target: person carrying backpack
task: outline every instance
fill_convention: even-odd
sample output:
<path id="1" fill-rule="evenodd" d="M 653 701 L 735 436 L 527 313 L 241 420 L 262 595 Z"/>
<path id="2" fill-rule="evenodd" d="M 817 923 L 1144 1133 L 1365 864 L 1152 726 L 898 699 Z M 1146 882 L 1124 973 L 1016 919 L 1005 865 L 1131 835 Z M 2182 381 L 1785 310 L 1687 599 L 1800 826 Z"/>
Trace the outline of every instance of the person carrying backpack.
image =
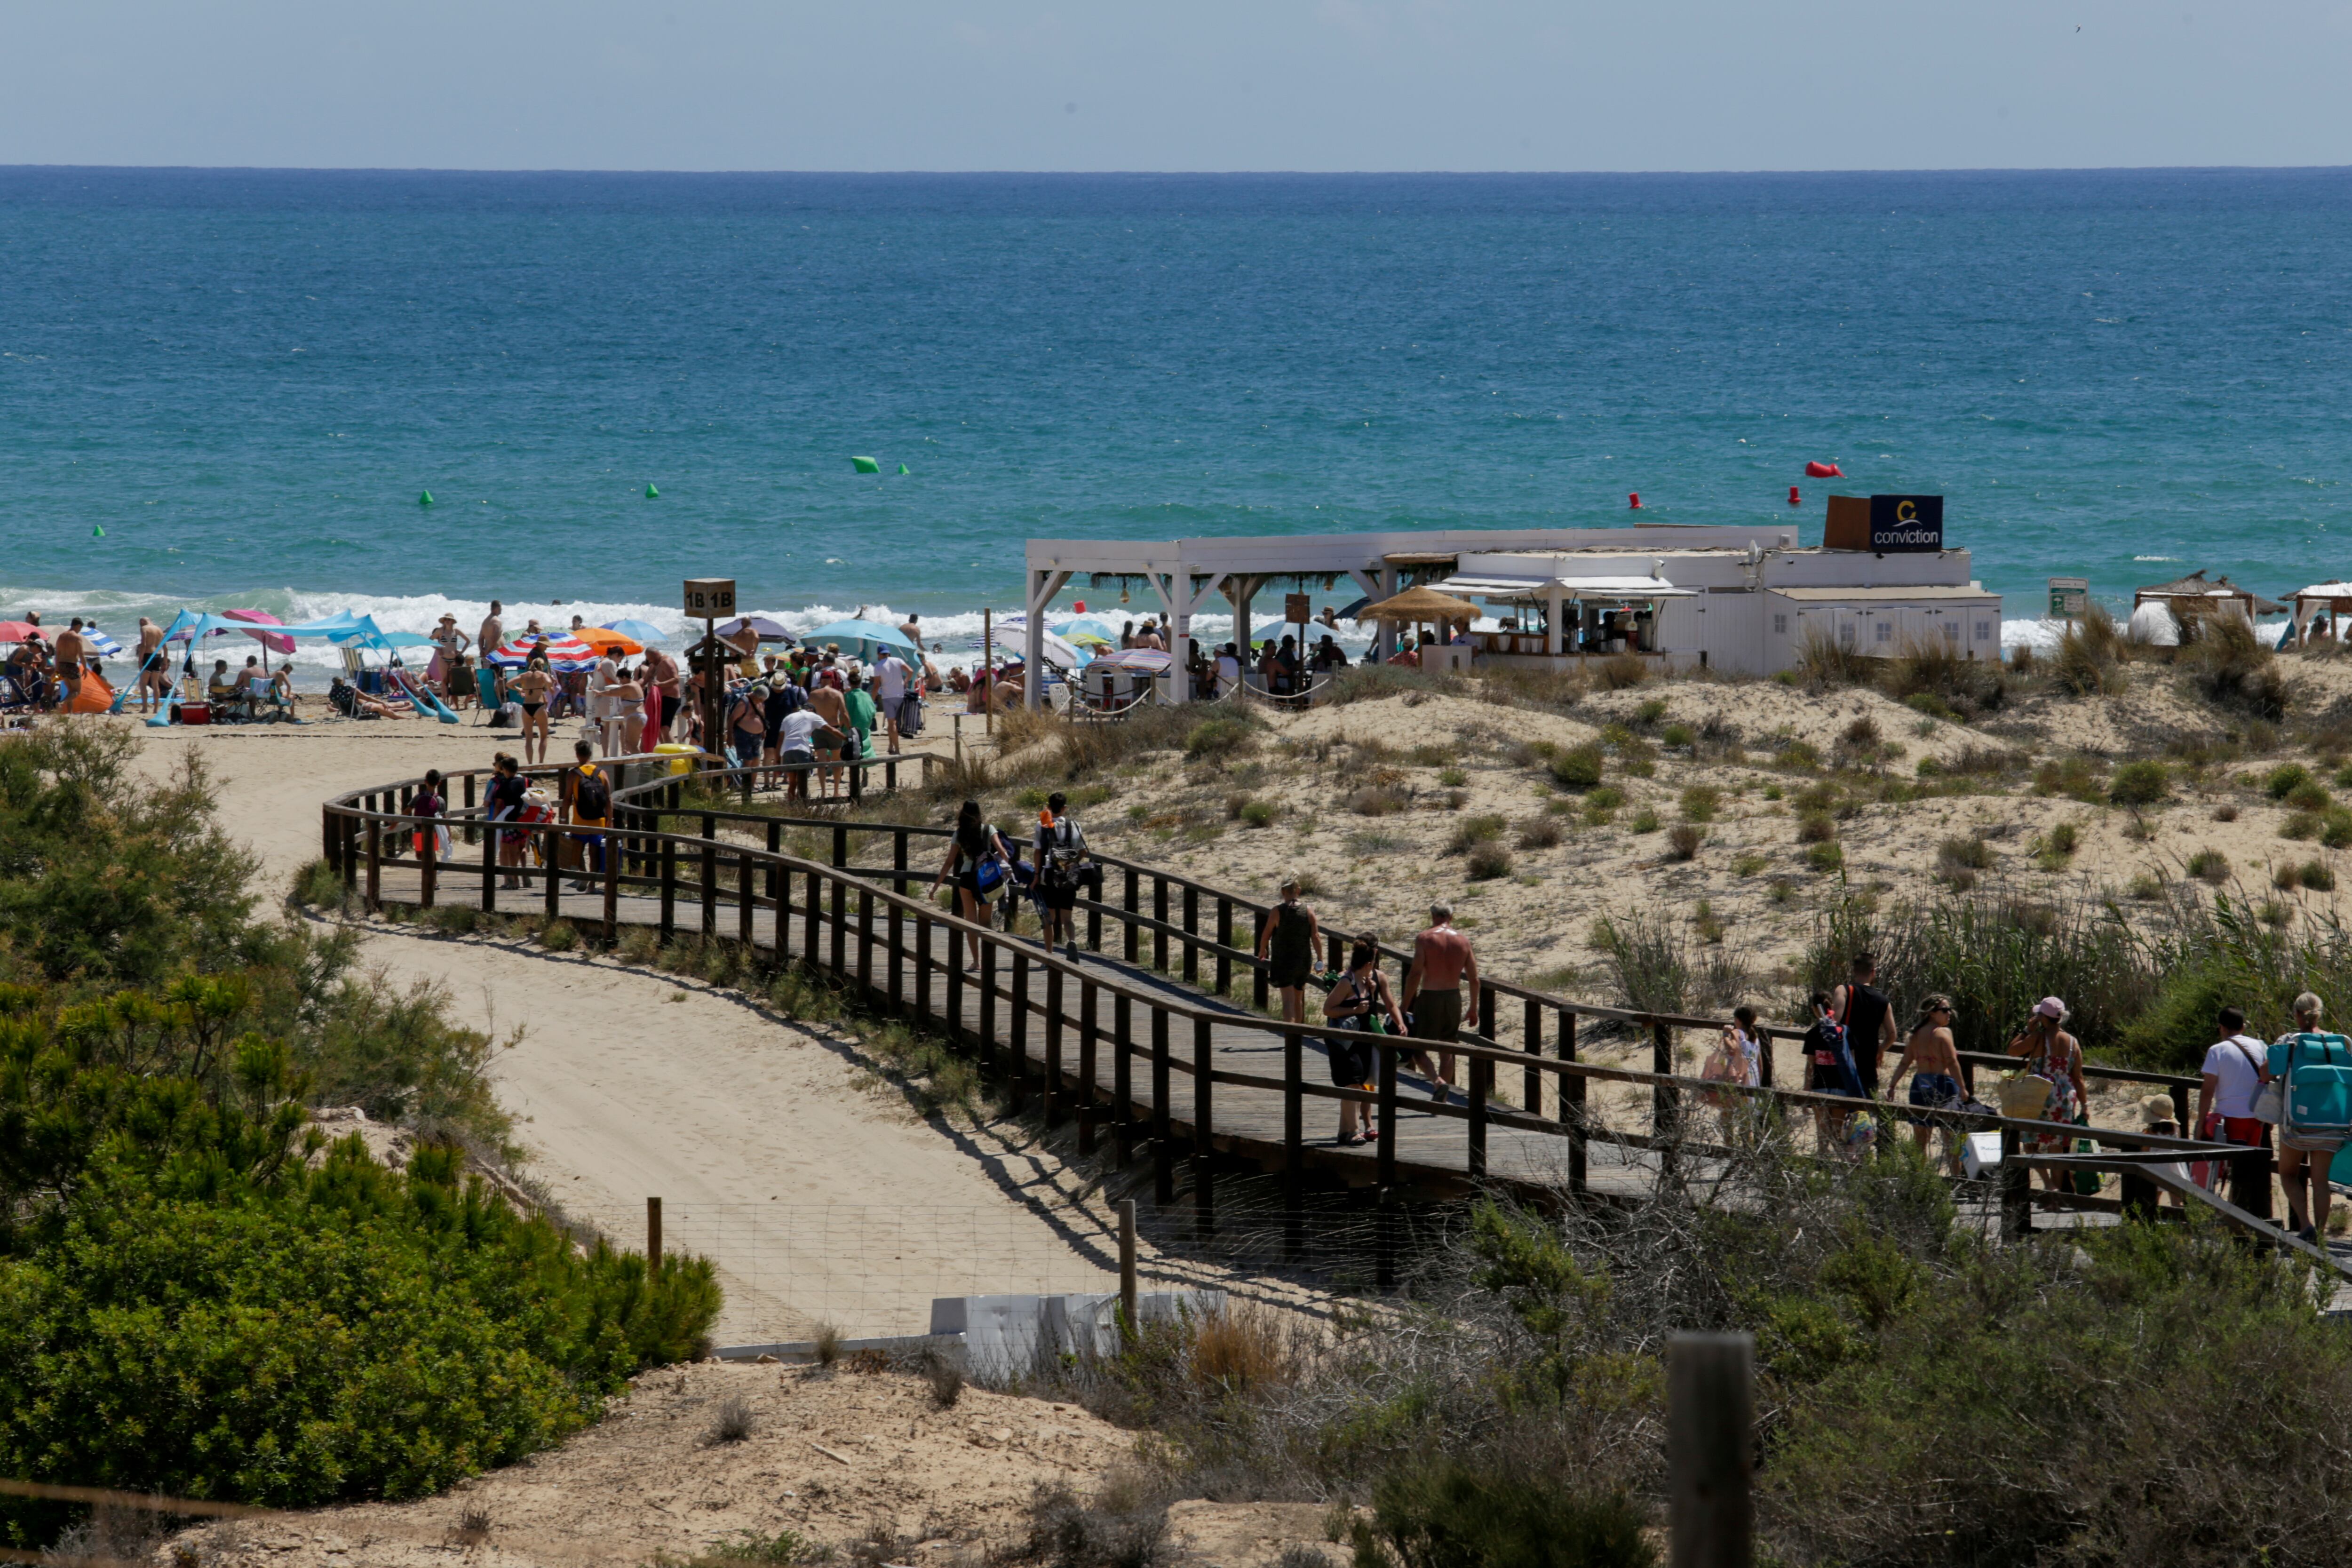
<path id="1" fill-rule="evenodd" d="M 1813 1019 L 1802 1044 L 1809 1063 L 1806 1089 L 1817 1094 L 1841 1095 L 1858 1100 L 1869 1099 L 1855 1067 L 1846 1029 L 1834 1016 L 1831 994 L 1816 990 L 1810 998 Z M 1816 1106 L 1817 1152 L 1825 1154 L 1843 1148 L 1852 1111 Z"/>
<path id="2" fill-rule="evenodd" d="M 562 775 L 562 798 L 572 827 L 599 829 L 595 835 L 579 834 L 574 837 L 580 847 L 582 868 L 602 871 L 605 842 L 602 830 L 609 826 L 612 795 L 609 778 L 593 762 L 593 746 L 584 739 L 575 742 L 575 765 Z M 593 892 L 598 889 L 583 876 L 573 880 L 569 887 L 574 892 Z"/>
<path id="3" fill-rule="evenodd" d="M 1036 880 L 1035 892 L 1045 927 L 1042 942 L 1050 952 L 1058 934 L 1066 941 L 1068 959 L 1077 962 L 1074 914 L 1077 895 L 1089 872 L 1087 845 L 1081 826 L 1066 810 L 1066 796 L 1057 790 L 1049 796 L 1035 836 Z"/>
<path id="4" fill-rule="evenodd" d="M 2291 1004 L 2296 1025 L 2270 1046 L 2264 1071 L 2265 1099 L 2273 1083 L 2277 1084 L 2277 1123 L 2280 1129 L 2279 1178 L 2288 1204 L 2294 1230 L 2306 1242 L 2318 1246 L 2328 1218 L 2332 1195 L 2328 1174 L 2334 1155 L 2352 1135 L 2352 1044 L 2342 1035 L 2321 1032 L 2323 1004 L 2314 993 L 2303 992 Z"/>

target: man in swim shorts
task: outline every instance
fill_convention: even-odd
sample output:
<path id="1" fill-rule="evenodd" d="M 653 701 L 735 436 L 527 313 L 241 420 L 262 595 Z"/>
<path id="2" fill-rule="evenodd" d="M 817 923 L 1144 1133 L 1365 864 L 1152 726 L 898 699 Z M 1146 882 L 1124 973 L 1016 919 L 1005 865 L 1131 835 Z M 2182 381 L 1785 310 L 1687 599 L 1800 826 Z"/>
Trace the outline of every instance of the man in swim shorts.
<path id="1" fill-rule="evenodd" d="M 1454 928 L 1451 905 L 1441 902 L 1430 906 L 1431 926 L 1415 937 L 1412 959 L 1403 984 L 1402 1005 L 1410 1018 L 1413 1037 L 1446 1045 L 1456 1043 L 1462 1027 L 1478 1027 L 1476 964 L 1469 937 Z M 1432 1079 L 1431 1099 L 1444 1100 L 1452 1086 L 1454 1052 L 1441 1049 Z M 1465 982 L 1470 989 L 1466 1009 L 1461 988 Z"/>

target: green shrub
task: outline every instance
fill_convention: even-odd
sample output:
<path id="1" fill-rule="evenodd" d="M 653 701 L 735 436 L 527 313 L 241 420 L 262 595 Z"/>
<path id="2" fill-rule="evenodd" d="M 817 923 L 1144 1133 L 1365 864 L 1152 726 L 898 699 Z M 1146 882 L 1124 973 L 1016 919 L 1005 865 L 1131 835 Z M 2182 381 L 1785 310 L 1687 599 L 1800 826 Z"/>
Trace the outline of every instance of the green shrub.
<path id="1" fill-rule="evenodd" d="M 576 930 L 568 920 L 560 918 L 547 923 L 539 932 L 538 940 L 541 945 L 551 952 L 560 952 L 571 951 L 577 946 L 578 939 Z"/>
<path id="2" fill-rule="evenodd" d="M 1955 837 L 1947 837 L 1938 847 L 1937 862 L 1947 869 L 1960 868 L 1981 870 L 1990 868 L 1993 862 L 1993 855 L 1990 845 L 1980 836 Z"/>
<path id="3" fill-rule="evenodd" d="M 1439 771 L 1438 779 L 1440 784 L 1450 788 L 1457 788 L 1466 784 L 1468 774 L 1460 767 L 1449 766 Z"/>
<path id="4" fill-rule="evenodd" d="M 1643 1531 L 1644 1511 L 1622 1494 L 1581 1494 L 1553 1479 L 1496 1473 L 1455 1458 L 1439 1458 L 1423 1465 L 1390 1470 L 1374 1487 L 1370 1519 L 1355 1519 L 1349 1533 L 1355 1568 L 1654 1568 L 1658 1556 Z"/>
<path id="5" fill-rule="evenodd" d="M 1482 814 L 1464 818 L 1457 823 L 1446 847 L 1446 852 L 1452 854 L 1465 854 L 1478 846 L 1499 838 L 1507 827 L 1507 819 L 1498 814 Z"/>
<path id="6" fill-rule="evenodd" d="M 2098 764 L 2087 757 L 2074 755 L 2043 763 L 2035 771 L 2033 791 L 2038 796 L 2063 795 L 2087 804 L 2099 804 L 2105 797 L 2098 777 Z"/>
<path id="7" fill-rule="evenodd" d="M 336 866 L 326 858 L 309 861 L 295 873 L 289 894 L 289 901 L 299 907 L 331 909 L 341 908 L 348 890 Z"/>
<path id="8" fill-rule="evenodd" d="M 2312 890 L 2324 892 L 2334 890 L 2336 879 L 2333 870 L 2326 861 L 2315 858 L 2305 863 L 2300 868 L 2302 886 Z"/>
<path id="9" fill-rule="evenodd" d="M 1688 724 L 1674 723 L 1665 726 L 1661 731 L 1660 742 L 1665 747 L 1676 749 L 1692 749 L 1696 742 L 1696 733 Z"/>
<path id="10" fill-rule="evenodd" d="M 1829 873 L 1842 869 L 1844 864 L 1843 847 L 1835 841 L 1812 844 L 1805 852 L 1804 859 L 1807 866 L 1815 872 Z"/>
<path id="11" fill-rule="evenodd" d="M 1631 831 L 1638 835 L 1657 831 L 1661 826 L 1661 821 L 1655 810 L 1646 805 L 1638 811 L 1630 825 Z"/>
<path id="12" fill-rule="evenodd" d="M 2227 880 L 2231 870 L 2228 858 L 2221 850 L 2206 847 L 2191 855 L 2187 863 L 2188 875 L 2217 886 Z"/>
<path id="13" fill-rule="evenodd" d="M 2190 671 L 2195 683 L 2210 702 L 2273 723 L 2284 716 L 2289 704 L 2289 689 L 2273 650 L 2262 641 L 2250 624 L 2232 615 L 2198 617 L 2193 639 L 2180 650 L 2179 663 Z"/>
<path id="14" fill-rule="evenodd" d="M 2294 790 L 2313 781 L 2309 770 L 2302 763 L 2290 762 L 2281 764 L 2271 771 L 2264 780 L 2264 788 L 2273 800 L 2285 800 Z"/>
<path id="15" fill-rule="evenodd" d="M 1681 815 L 1685 821 L 1696 824 L 1706 824 L 1713 821 L 1720 805 L 1721 791 L 1714 786 L 1694 785 L 1684 789 L 1680 798 Z"/>
<path id="16" fill-rule="evenodd" d="M 1738 856 L 1733 862 L 1732 868 L 1735 875 L 1741 878 L 1752 877 L 1769 868 L 1769 861 L 1763 856 L 1752 853 Z"/>
<path id="17" fill-rule="evenodd" d="M 2352 847 L 2352 812 L 2339 806 L 2330 810 L 2323 816 L 2320 840 L 2324 847 L 2332 849 L 2342 849 Z"/>
<path id="18" fill-rule="evenodd" d="M 425 922 L 436 930 L 453 935 L 469 934 L 477 930 L 483 917 L 477 906 L 462 903 L 439 903 L 426 914 Z"/>
<path id="19" fill-rule="evenodd" d="M 1548 760 L 1547 766 L 1554 782 L 1561 787 L 1575 790 L 1590 790 L 1600 784 L 1602 775 L 1604 754 L 1601 745 L 1590 743 L 1581 746 L 1554 752 Z"/>
<path id="20" fill-rule="evenodd" d="M 2283 821 L 2277 831 L 2279 837 L 2297 841 L 2309 840 L 2318 837 L 2326 827 L 2325 820 L 2314 812 L 2293 812 Z"/>
<path id="21" fill-rule="evenodd" d="M 1224 760 L 1240 755 L 1254 748 L 1256 742 L 1255 726 L 1249 721 L 1233 718 L 1217 718 L 1201 721 L 1192 728 L 1184 742 L 1185 755 L 1195 760 Z"/>
<path id="22" fill-rule="evenodd" d="M 2126 763 L 2115 770 L 2109 780 L 2108 797 L 2116 804 L 2133 807 L 2153 805 L 2164 799 L 2169 791 L 2169 773 L 2164 763 L 2150 760 Z"/>
<path id="23" fill-rule="evenodd" d="M 1818 844 L 1829 841 L 1836 837 L 1835 820 L 1825 811 L 1805 812 L 1800 816 L 1797 828 L 1797 841 L 1801 844 Z"/>
<path id="24" fill-rule="evenodd" d="M 1513 864 L 1508 850 L 1499 843 L 1489 841 L 1479 844 L 1470 851 L 1466 864 L 1467 876 L 1472 880 L 1491 880 L 1509 875 Z"/>
<path id="25" fill-rule="evenodd" d="M 1268 826 L 1275 821 L 1278 813 L 1276 806 L 1271 802 L 1261 799 L 1253 799 L 1244 805 L 1239 815 L 1242 821 L 1252 828 L 1263 828 Z"/>
<path id="26" fill-rule="evenodd" d="M 2334 804 L 2329 792 L 2315 781 L 2306 781 L 2293 789 L 2285 798 L 2285 803 L 2294 810 L 2324 814 Z"/>
<path id="27" fill-rule="evenodd" d="M 1765 784 L 1762 793 L 1763 798 L 1769 802 L 1777 802 L 1783 799 L 1784 792 L 1781 785 L 1776 783 Z"/>

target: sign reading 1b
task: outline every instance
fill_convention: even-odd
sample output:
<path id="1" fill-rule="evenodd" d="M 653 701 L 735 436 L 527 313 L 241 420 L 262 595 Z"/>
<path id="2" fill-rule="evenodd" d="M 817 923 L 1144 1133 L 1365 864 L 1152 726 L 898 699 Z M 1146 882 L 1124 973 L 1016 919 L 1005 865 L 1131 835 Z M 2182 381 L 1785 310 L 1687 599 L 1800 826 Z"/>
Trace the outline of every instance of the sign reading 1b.
<path id="1" fill-rule="evenodd" d="M 1943 497 L 1939 495 L 1874 495 L 1869 498 L 1870 551 L 1880 552 L 1939 552 L 1943 547 Z"/>
<path id="2" fill-rule="evenodd" d="M 713 620 L 735 616 L 735 582 L 731 579 L 690 579 L 684 582 L 683 605 L 686 615 L 693 618 Z"/>

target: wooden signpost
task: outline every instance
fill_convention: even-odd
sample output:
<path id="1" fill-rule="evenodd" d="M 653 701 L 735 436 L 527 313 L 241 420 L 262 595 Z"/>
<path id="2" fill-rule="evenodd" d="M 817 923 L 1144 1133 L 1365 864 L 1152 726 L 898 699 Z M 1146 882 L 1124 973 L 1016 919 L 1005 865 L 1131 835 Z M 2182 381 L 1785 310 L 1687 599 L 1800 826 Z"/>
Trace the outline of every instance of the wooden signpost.
<path id="1" fill-rule="evenodd" d="M 725 671 L 732 648 L 715 635 L 716 620 L 736 616 L 736 584 L 733 579 L 686 579 L 683 587 L 683 605 L 686 615 L 704 620 L 705 636 L 688 654 L 689 663 L 702 677 L 703 751 L 707 756 L 724 757 L 724 738 L 722 732 Z"/>

